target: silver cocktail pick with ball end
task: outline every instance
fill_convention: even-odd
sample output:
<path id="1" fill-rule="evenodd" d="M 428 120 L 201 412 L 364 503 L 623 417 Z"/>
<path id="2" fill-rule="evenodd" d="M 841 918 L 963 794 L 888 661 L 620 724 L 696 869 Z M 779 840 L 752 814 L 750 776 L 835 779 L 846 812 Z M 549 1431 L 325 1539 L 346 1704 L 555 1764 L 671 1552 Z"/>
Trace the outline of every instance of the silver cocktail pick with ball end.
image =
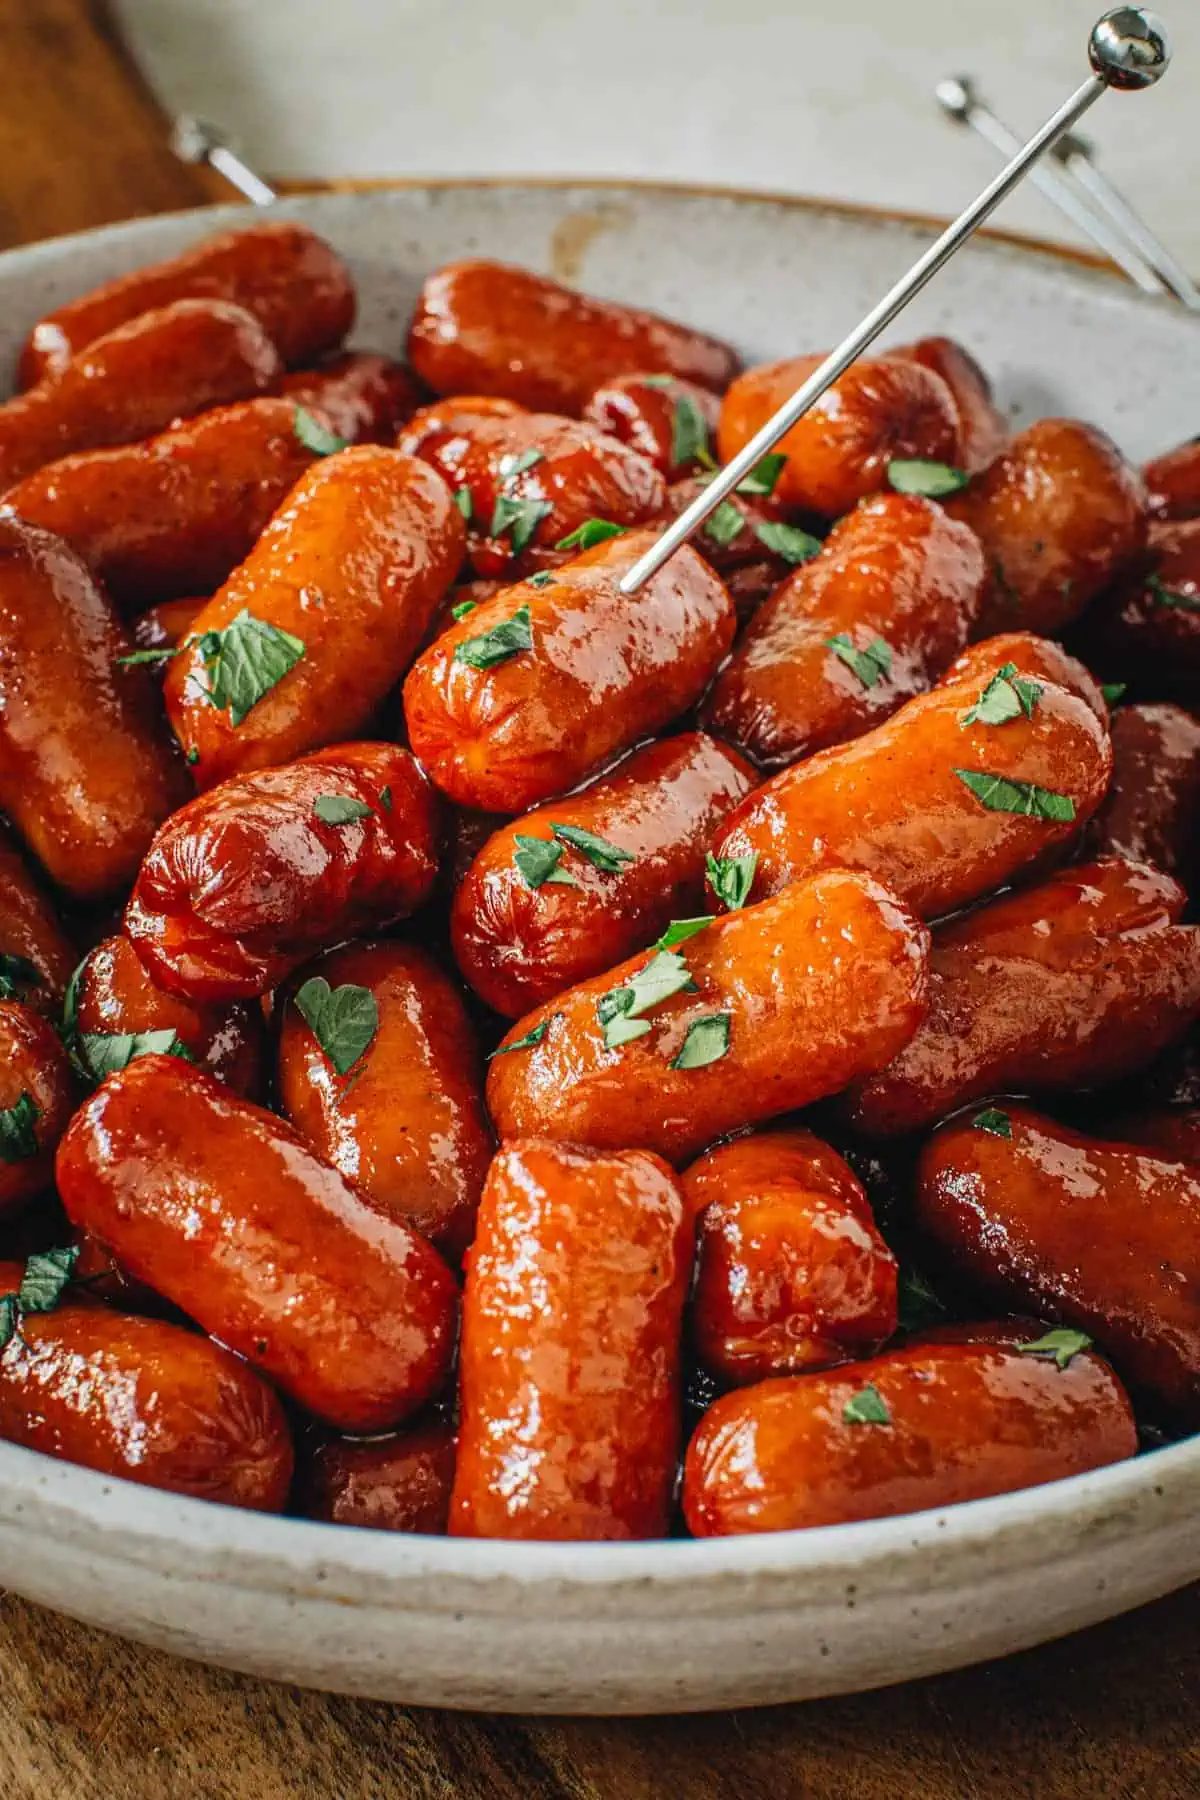
<path id="1" fill-rule="evenodd" d="M 269 205 L 279 198 L 278 192 L 259 176 L 236 152 L 225 135 L 218 127 L 190 115 L 180 115 L 174 122 L 171 141 L 174 152 L 183 161 L 194 164 L 206 164 L 214 169 L 251 203 L 261 206 Z"/>

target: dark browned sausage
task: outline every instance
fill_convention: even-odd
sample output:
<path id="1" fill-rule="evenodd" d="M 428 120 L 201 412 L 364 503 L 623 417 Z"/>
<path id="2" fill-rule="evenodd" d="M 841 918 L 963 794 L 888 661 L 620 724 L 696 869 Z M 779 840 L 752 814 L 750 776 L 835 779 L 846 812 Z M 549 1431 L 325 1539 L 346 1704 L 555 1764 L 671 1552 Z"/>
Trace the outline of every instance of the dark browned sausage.
<path id="1" fill-rule="evenodd" d="M 55 1030 L 40 1014 L 17 1002 L 0 1001 L 0 1218 L 17 1211 L 52 1183 L 55 1149 L 70 1119 L 77 1094 L 66 1052 Z"/>
<path id="2" fill-rule="evenodd" d="M 1108 795 L 1089 826 L 1086 841 L 1090 854 L 1112 854 L 1155 864 L 1190 887 L 1197 876 L 1200 847 L 1200 719 L 1173 704 L 1122 705 L 1112 714 L 1113 778 Z"/>

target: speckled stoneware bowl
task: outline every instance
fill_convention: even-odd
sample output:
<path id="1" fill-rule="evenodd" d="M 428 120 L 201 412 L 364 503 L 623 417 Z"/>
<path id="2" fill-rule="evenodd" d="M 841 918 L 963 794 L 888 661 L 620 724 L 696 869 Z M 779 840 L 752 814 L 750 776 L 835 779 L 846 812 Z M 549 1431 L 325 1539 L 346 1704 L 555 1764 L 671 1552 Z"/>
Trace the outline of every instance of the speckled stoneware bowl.
<path id="1" fill-rule="evenodd" d="M 186 1501 L 0 1445 L 0 1582 L 32 1599 L 160 1647 L 270 1677 L 410 1703 L 535 1712 L 643 1712 L 753 1705 L 892 1683 L 1028 1646 L 1154 1598 L 1200 1575 L 1200 1438 L 1103 1471 L 939 1513 L 739 1540 L 570 1546 L 403 1537 L 267 1517 Z M 299 199 L 283 208 L 328 235 L 354 266 L 360 289 L 359 343 L 398 352 L 421 276 L 449 257 L 484 252 L 547 270 L 606 294 L 660 308 L 728 337 L 754 358 L 824 347 L 842 335 L 930 239 L 925 225 L 812 204 L 660 189 L 516 184 L 449 184 Z M 1097 421 L 1139 459 L 1200 430 L 1200 324 L 1100 273 L 1045 253 L 994 241 L 968 247 L 909 311 L 901 333 L 954 331 L 982 358 L 1016 421 L 1061 411 Z M 252 215 L 233 208 L 131 224 L 0 256 L 0 353 L 7 367 L 26 328 L 50 307 L 96 282 Z"/>

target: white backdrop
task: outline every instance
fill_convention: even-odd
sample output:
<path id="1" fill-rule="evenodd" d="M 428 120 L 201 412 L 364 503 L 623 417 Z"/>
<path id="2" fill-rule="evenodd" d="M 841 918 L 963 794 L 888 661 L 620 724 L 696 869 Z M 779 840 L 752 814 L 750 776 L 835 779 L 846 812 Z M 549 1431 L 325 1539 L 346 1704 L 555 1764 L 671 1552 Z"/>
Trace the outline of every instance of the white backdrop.
<path id="1" fill-rule="evenodd" d="M 985 147 L 941 119 L 932 101 L 932 84 L 945 73 L 973 72 L 1001 116 L 1022 132 L 1038 124 L 1086 73 L 1086 34 L 1106 0 L 439 0 L 117 0 L 126 30 L 151 80 L 172 108 L 197 111 L 230 127 L 263 170 L 299 175 L 533 173 L 643 175 L 815 193 L 941 213 L 954 212 L 998 165 Z M 1176 45 L 1175 65 L 1156 94 L 1103 98 L 1086 127 L 1103 149 L 1105 166 L 1194 269 L 1200 263 L 1200 0 L 1160 0 Z M 1028 190 L 1008 203 L 999 222 L 1047 236 L 1073 236 L 1046 201 Z"/>

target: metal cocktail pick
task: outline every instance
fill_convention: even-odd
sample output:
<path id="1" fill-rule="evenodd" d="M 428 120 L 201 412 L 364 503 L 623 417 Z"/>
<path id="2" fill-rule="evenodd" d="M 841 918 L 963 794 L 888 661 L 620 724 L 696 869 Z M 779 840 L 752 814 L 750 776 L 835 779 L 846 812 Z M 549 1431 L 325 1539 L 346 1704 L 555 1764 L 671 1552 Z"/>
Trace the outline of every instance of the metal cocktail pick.
<path id="1" fill-rule="evenodd" d="M 1091 75 L 854 330 L 664 532 L 619 582 L 622 593 L 635 593 L 692 536 L 747 475 L 884 330 L 1018 184 L 1046 150 L 1071 129 L 1107 88 L 1135 91 L 1154 85 L 1169 65 L 1170 49 L 1165 28 L 1155 14 L 1139 7 L 1120 7 L 1102 17 L 1092 31 L 1089 48 Z"/>
<path id="2" fill-rule="evenodd" d="M 1052 153 L 1091 201 L 1098 215 L 1103 213 L 1125 237 L 1132 248 L 1148 260 L 1161 282 L 1190 310 L 1200 312 L 1200 289 L 1167 246 L 1162 243 L 1104 173 L 1096 166 L 1093 147 L 1087 138 L 1069 132 L 1055 146 Z"/>
<path id="3" fill-rule="evenodd" d="M 192 116 L 182 115 L 174 121 L 171 141 L 174 152 L 183 161 L 196 164 L 205 163 L 222 175 L 234 188 L 255 205 L 269 205 L 279 198 L 277 191 L 261 178 L 237 155 L 222 132 L 215 126 Z"/>

